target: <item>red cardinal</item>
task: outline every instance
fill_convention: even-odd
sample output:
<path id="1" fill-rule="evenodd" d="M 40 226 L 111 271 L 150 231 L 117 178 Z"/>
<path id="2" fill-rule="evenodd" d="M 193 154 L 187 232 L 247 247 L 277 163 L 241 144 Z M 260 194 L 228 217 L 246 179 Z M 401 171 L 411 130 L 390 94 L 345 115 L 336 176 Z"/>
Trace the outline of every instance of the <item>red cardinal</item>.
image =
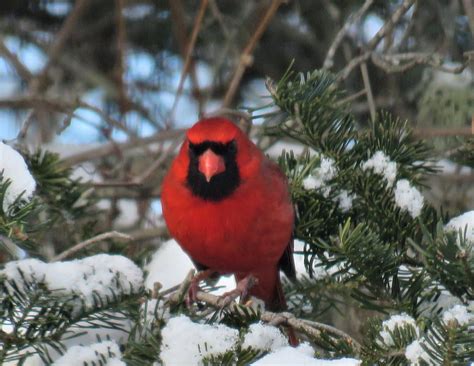
<path id="1" fill-rule="evenodd" d="M 264 300 L 267 309 L 274 311 L 284 310 L 286 306 L 279 275 L 280 268 L 291 278 L 295 277 L 292 234 L 294 219 L 294 211 L 289 195 L 287 179 L 276 164 L 269 160 L 236 125 L 224 118 L 210 118 L 199 121 L 187 131 L 186 138 L 163 183 L 162 190 L 163 214 L 171 234 L 200 270 L 207 270 L 203 273 L 234 274 L 238 283 L 237 290 L 243 299 L 249 294 Z M 197 276 L 199 280 L 205 278 Z"/>

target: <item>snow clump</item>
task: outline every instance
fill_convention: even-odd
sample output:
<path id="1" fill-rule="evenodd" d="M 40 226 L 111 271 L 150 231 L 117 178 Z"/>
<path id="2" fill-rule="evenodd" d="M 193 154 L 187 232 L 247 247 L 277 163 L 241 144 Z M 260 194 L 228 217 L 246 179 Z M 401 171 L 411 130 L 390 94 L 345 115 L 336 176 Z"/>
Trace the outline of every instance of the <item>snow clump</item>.
<path id="1" fill-rule="evenodd" d="M 196 365 L 200 363 L 204 357 L 208 356 L 221 354 L 233 348 L 239 339 L 239 332 L 224 325 L 211 325 L 194 323 L 188 317 L 181 315 L 170 319 L 162 331 L 162 345 L 160 357 L 164 365 Z"/>
<path id="2" fill-rule="evenodd" d="M 249 328 L 249 332 L 245 336 L 244 341 L 242 347 L 245 348 L 251 347 L 257 349 L 269 351 L 273 351 L 283 347 L 288 346 L 288 341 L 286 337 L 281 333 L 279 329 L 273 326 L 258 323 L 256 324 L 252 324 Z"/>
<path id="3" fill-rule="evenodd" d="M 414 319 L 410 316 L 405 313 L 398 315 L 394 315 L 390 318 L 382 323 L 382 329 L 379 335 L 383 338 L 383 343 L 388 346 L 395 346 L 394 341 L 390 333 L 394 332 L 396 328 L 403 328 L 406 326 L 410 326 L 414 328 L 416 332 L 417 336 L 419 336 L 419 330 Z"/>
<path id="4" fill-rule="evenodd" d="M 18 197 L 27 200 L 31 199 L 36 187 L 36 183 L 28 168 L 24 159 L 17 151 L 0 141 L 0 174 L 3 178 L 2 181 L 10 180 L 10 184 L 6 190 L 3 202 L 3 211 L 7 212 L 10 207 Z"/>
<path id="5" fill-rule="evenodd" d="M 32 258 L 9 262 L 0 273 L 5 276 L 7 280 L 15 282 L 18 289 L 26 293 L 28 289 L 27 283 L 34 283 L 43 284 L 49 290 L 61 295 L 78 295 L 84 303 L 87 309 L 95 307 L 94 297 L 98 296 L 104 300 L 114 294 L 130 294 L 138 291 L 143 285 L 143 272 L 130 259 L 117 255 L 100 254 L 82 259 L 62 262 L 45 263 L 37 259 Z M 11 287 L 9 291 L 15 291 Z"/>
<path id="6" fill-rule="evenodd" d="M 304 343 L 296 348 L 288 346 L 281 348 L 276 351 L 269 354 L 252 364 L 252 366 L 277 365 L 295 365 L 318 366 L 356 366 L 362 363 L 358 360 L 350 358 L 345 358 L 333 360 L 314 359 L 314 350 L 308 343 Z"/>
<path id="7" fill-rule="evenodd" d="M 121 361 L 121 353 L 118 345 L 113 341 L 106 341 L 97 343 L 87 346 L 73 346 L 69 348 L 65 354 L 54 362 L 51 366 L 82 366 L 86 364 L 105 364 L 108 366 L 126 366 L 125 362 Z"/>
<path id="8" fill-rule="evenodd" d="M 305 190 L 322 189 L 323 197 L 328 197 L 330 192 L 330 187 L 326 186 L 327 181 L 331 180 L 335 177 L 337 173 L 337 169 L 334 160 L 330 158 L 325 157 L 321 157 L 320 166 L 317 168 L 308 176 L 303 180 L 303 186 Z"/>
<path id="9" fill-rule="evenodd" d="M 394 192 L 395 196 L 395 201 L 397 205 L 403 210 L 408 211 L 410 215 L 414 218 L 418 217 L 420 214 L 424 204 L 424 198 L 418 189 L 410 185 L 409 181 L 405 179 L 400 179 L 402 180 L 397 181 L 396 187 Z"/>
<path id="10" fill-rule="evenodd" d="M 376 151 L 372 157 L 365 162 L 362 166 L 362 170 L 366 171 L 370 169 L 375 173 L 383 176 L 387 183 L 389 187 L 393 186 L 396 178 L 397 172 L 396 162 L 391 161 L 389 157 L 385 155 L 383 151 Z"/>

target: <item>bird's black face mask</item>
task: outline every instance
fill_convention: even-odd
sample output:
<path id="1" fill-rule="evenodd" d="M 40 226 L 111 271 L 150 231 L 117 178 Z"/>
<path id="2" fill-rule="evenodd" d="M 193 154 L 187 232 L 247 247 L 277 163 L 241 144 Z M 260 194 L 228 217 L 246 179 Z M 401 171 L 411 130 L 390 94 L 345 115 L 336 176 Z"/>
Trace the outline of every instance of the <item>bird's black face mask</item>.
<path id="1" fill-rule="evenodd" d="M 189 153 L 190 163 L 188 168 L 187 181 L 187 185 L 193 194 L 205 200 L 214 201 L 219 201 L 232 194 L 240 183 L 240 176 L 236 160 L 237 148 L 235 140 L 225 143 L 220 143 L 212 141 L 207 141 L 197 144 L 189 143 Z"/>

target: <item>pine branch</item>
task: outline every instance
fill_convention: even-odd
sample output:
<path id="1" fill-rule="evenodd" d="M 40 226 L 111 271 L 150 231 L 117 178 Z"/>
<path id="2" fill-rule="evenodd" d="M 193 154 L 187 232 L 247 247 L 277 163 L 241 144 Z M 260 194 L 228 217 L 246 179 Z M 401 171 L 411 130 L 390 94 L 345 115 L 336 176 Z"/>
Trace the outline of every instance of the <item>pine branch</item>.
<path id="1" fill-rule="evenodd" d="M 354 338 L 342 331 L 329 325 L 303 319 L 296 318 L 293 314 L 286 312 L 278 313 L 267 311 L 257 313 L 258 318 L 263 322 L 277 326 L 287 326 L 293 329 L 309 336 L 313 341 L 318 342 L 325 343 L 324 335 L 326 335 L 343 341 L 343 343 L 348 345 L 352 351 L 356 354 L 360 351 L 361 346 Z M 205 303 L 218 310 L 222 310 L 222 298 L 203 291 L 198 291 L 196 295 L 197 301 Z M 245 305 L 240 305 L 232 301 L 224 308 L 237 316 L 247 316 L 254 313 L 253 309 Z M 183 297 L 182 289 L 186 289 L 189 285 L 191 277 L 188 275 L 181 285 L 179 290 L 168 297 L 167 302 L 171 304 L 176 304 L 181 302 Z"/>

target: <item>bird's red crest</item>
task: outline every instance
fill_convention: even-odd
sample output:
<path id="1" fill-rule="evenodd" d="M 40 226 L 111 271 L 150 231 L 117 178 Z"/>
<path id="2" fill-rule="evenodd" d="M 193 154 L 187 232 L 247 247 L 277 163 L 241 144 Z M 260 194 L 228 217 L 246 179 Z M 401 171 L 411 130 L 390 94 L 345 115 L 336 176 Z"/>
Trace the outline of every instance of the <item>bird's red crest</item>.
<path id="1" fill-rule="evenodd" d="M 187 131 L 187 137 L 192 143 L 197 144 L 207 140 L 212 141 L 226 143 L 236 138 L 242 132 L 233 122 L 221 117 L 215 117 L 213 118 L 203 119 L 197 123 Z"/>

